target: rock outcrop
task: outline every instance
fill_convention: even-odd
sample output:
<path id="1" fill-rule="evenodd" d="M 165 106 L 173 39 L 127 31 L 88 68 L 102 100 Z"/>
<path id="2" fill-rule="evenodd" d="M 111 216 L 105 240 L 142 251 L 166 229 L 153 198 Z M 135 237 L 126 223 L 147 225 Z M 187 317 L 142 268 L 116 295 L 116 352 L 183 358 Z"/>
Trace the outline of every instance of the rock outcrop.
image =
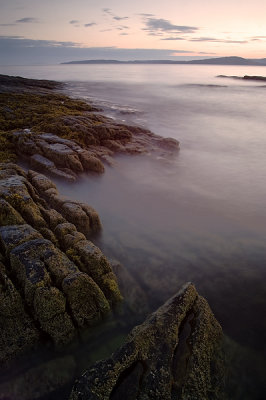
<path id="1" fill-rule="evenodd" d="M 87 205 L 61 197 L 52 181 L 42 175 L 32 171 L 27 174 L 15 164 L 0 164 L 0 171 L 0 285 L 0 367 L 5 365 L 20 354 L 36 346 L 41 340 L 54 345 L 55 348 L 61 348 L 73 341 L 79 329 L 93 325 L 100 320 L 122 298 L 110 263 L 100 250 L 88 239 L 101 229 L 100 219 L 95 210 Z"/>
<path id="2" fill-rule="evenodd" d="M 47 172 L 53 176 L 66 179 L 71 181 L 75 180 L 79 174 L 85 171 L 100 173 L 104 172 L 104 163 L 111 165 L 114 163 L 112 156 L 117 153 L 139 154 L 154 151 L 170 152 L 178 150 L 180 144 L 175 139 L 167 138 L 161 138 L 146 130 L 135 127 L 127 127 L 109 122 L 101 123 L 97 125 L 93 125 L 87 116 L 86 127 L 83 126 L 85 138 L 85 145 L 82 147 L 72 140 L 62 138 L 54 134 L 48 133 L 37 134 L 28 129 L 21 131 L 13 132 L 13 141 L 18 155 L 27 160 L 33 169 Z M 77 116 L 66 119 L 74 125 L 80 123 L 78 120 L 85 117 Z"/>
<path id="3" fill-rule="evenodd" d="M 141 325 L 133 329 L 125 344 L 108 359 L 94 364 L 75 384 L 69 400 L 104 400 L 111 399 L 136 400 L 144 400 L 203 399 L 218 399 L 222 381 L 221 377 L 222 369 L 222 355 L 220 351 L 220 343 L 222 335 L 221 327 L 215 319 L 206 301 L 198 295 L 192 284 L 186 284 L 182 290 L 154 313 Z"/>

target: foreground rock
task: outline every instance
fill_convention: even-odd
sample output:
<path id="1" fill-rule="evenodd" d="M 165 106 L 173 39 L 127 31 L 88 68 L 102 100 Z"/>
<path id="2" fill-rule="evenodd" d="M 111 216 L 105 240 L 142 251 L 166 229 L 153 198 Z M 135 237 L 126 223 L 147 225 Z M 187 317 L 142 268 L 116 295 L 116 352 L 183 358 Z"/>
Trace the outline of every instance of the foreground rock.
<path id="1" fill-rule="evenodd" d="M 0 367 L 7 365 L 11 360 L 37 346 L 41 341 L 60 349 L 72 342 L 80 329 L 91 326 L 102 319 L 121 298 L 117 282 L 110 263 L 102 253 L 88 238 L 99 231 L 101 227 L 99 216 L 93 208 L 83 203 L 74 202 L 59 195 L 53 182 L 44 176 L 32 171 L 27 174 L 15 164 L 0 164 L 0 171 L 0 327 Z"/>
<path id="2" fill-rule="evenodd" d="M 116 399 L 131 400 L 162 399 L 166 400 L 175 399 L 214 399 L 219 398 L 222 373 L 222 360 L 220 352 L 220 343 L 222 335 L 221 327 L 215 319 L 206 301 L 198 295 L 193 285 L 187 284 L 182 290 L 154 313 L 141 325 L 134 328 L 124 345 L 107 360 L 98 362 L 85 373 L 76 383 L 70 396 L 70 400 L 99 400 Z"/>

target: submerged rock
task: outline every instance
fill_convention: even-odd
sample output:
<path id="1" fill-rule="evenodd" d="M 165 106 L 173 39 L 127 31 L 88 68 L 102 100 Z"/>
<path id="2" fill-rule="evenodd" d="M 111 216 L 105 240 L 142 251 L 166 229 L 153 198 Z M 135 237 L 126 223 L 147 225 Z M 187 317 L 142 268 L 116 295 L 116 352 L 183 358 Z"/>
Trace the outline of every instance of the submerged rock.
<path id="1" fill-rule="evenodd" d="M 141 325 L 133 329 L 124 345 L 108 359 L 94 364 L 75 384 L 69 400 L 105 400 L 109 399 L 138 400 L 159 399 L 168 400 L 179 399 L 211 400 L 218 399 L 221 384 L 222 362 L 219 354 L 222 331 L 220 326 L 214 317 L 206 301 L 197 294 L 196 290 L 192 284 L 188 284 L 173 297 L 154 313 Z"/>
<path id="2" fill-rule="evenodd" d="M 72 383 L 77 367 L 74 358 L 70 356 L 65 356 L 48 361 L 40 365 L 34 367 L 23 373 L 19 376 L 14 378 L 11 382 L 0 383 L 0 400 L 33 400 L 52 398 L 58 398 L 62 399 L 62 388 Z M 60 390 L 60 394 L 58 394 L 58 390 Z"/>

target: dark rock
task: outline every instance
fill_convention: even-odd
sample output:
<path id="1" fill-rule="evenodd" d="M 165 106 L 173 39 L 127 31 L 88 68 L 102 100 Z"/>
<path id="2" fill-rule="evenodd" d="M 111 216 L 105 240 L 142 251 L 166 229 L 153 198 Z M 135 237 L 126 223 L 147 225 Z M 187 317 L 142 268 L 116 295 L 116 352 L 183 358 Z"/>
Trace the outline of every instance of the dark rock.
<path id="1" fill-rule="evenodd" d="M 42 330 L 48 334 L 52 338 L 54 343 L 57 348 L 60 348 L 72 341 L 75 335 L 75 329 L 70 317 L 66 311 L 66 299 L 62 292 L 61 292 L 55 287 L 38 287 L 35 293 L 33 306 L 34 312 Z"/>
<path id="2" fill-rule="evenodd" d="M 86 171 L 91 171 L 101 173 L 105 172 L 104 171 L 104 166 L 100 160 L 88 152 L 85 151 L 79 154 L 79 155 L 81 162 L 83 166 Z"/>
<path id="3" fill-rule="evenodd" d="M 107 259 L 100 250 L 91 241 L 85 240 L 87 241 L 79 241 L 72 246 L 72 248 L 66 253 L 71 256 L 76 258 L 78 267 L 79 265 L 80 270 L 86 273 L 91 276 L 101 289 L 110 303 L 118 303 L 121 299 L 121 295 L 118 286 L 116 277 L 113 272 L 111 265 Z"/>
<path id="4" fill-rule="evenodd" d="M 76 227 L 80 228 L 87 234 L 98 231 L 101 226 L 98 214 L 88 205 L 66 199 L 60 196 L 53 182 L 45 176 L 32 171 L 28 173 L 29 182 L 24 172 L 14 164 L 0 165 L 0 205 L 2 205 L 0 216 L 2 223 L 0 227 L 0 268 L 1 272 L 0 281 L 0 325 L 3 329 L 0 333 L 0 347 L 8 345 L 9 349 L 0 349 L 0 364 L 13 359 L 19 354 L 29 349 L 41 339 L 58 349 L 73 341 L 77 334 L 77 330 L 94 324 L 110 311 L 113 304 L 121 299 L 115 276 L 106 258 Z M 75 247 L 81 243 L 82 254 Z M 23 335 L 23 329 L 28 336 L 28 341 Z M 10 314 L 12 306 L 14 314 Z M 82 272 L 78 267 L 82 265 Z M 5 263 L 6 269 L 1 263 Z M 15 328 L 16 318 L 18 322 Z M 50 207 L 55 206 L 56 210 Z"/>
<path id="5" fill-rule="evenodd" d="M 56 168 L 54 162 L 39 154 L 33 154 L 30 158 L 30 163 L 31 167 L 37 169 L 37 170 L 41 169 L 44 171 L 50 171 Z"/>
<path id="6" fill-rule="evenodd" d="M 81 241 L 85 241 L 86 239 L 85 235 L 77 231 L 76 226 L 70 223 L 61 223 L 63 224 L 58 224 L 55 229 L 55 233 L 57 238 L 59 241 L 60 245 L 65 251 L 72 247 L 74 247 L 77 242 Z"/>
<path id="7" fill-rule="evenodd" d="M 143 315 L 147 314 L 148 310 L 148 300 L 145 292 L 134 278 L 129 272 L 123 265 L 117 261 L 111 259 L 110 263 L 113 271 L 116 277 L 120 291 L 126 303 L 131 310 L 139 315 Z"/>
<path id="8" fill-rule="evenodd" d="M 74 320 L 79 327 L 90 326 L 99 321 L 103 315 L 110 311 L 110 307 L 103 293 L 97 284 L 85 273 L 78 272 L 67 276 L 62 283 L 62 289 L 67 298 Z"/>
<path id="9" fill-rule="evenodd" d="M 250 76 L 246 75 L 242 78 L 245 80 L 249 80 L 262 81 L 266 81 L 266 77 L 260 76 Z"/>
<path id="10" fill-rule="evenodd" d="M 0 368 L 7 365 L 14 357 L 19 355 L 34 348 L 39 340 L 39 334 L 31 318 L 26 312 L 24 308 L 24 303 L 19 293 L 16 289 L 12 282 L 8 277 L 4 265 L 0 263 Z"/>
<path id="11" fill-rule="evenodd" d="M 175 400 L 191 399 L 204 400 L 208 399 L 213 400 L 217 398 L 219 390 L 217 382 L 213 380 L 213 370 L 220 378 L 221 368 L 217 369 L 215 365 L 218 361 L 217 353 L 219 350 L 222 333 L 221 328 L 215 319 L 206 301 L 198 295 L 195 289 L 191 284 L 187 284 L 182 290 L 154 313 L 141 325 L 134 328 L 124 345 L 112 355 L 110 359 L 98 362 L 86 372 L 82 376 L 75 384 L 70 397 L 71 400 L 95 400 L 120 399 L 127 400 L 136 399 L 140 400 L 153 399 Z"/>
<path id="12" fill-rule="evenodd" d="M 48 210 L 43 208 L 41 210 L 43 216 L 51 230 L 53 231 L 57 226 L 58 225 L 66 222 L 66 221 L 62 216 L 60 213 L 53 209 Z"/>
<path id="13" fill-rule="evenodd" d="M 74 378 L 77 366 L 73 357 L 69 356 L 63 356 L 34 367 L 23 373 L 19 376 L 12 379 L 11 381 L 0 384 L 0 396 L 1 400 L 34 400 L 47 398 L 62 398 L 57 396 L 58 390 L 62 390 L 62 387 L 70 384 Z"/>
<path id="14" fill-rule="evenodd" d="M 61 143 L 50 144 L 44 141 L 40 141 L 39 144 L 42 150 L 46 157 L 53 161 L 58 167 L 68 168 L 73 171 L 78 173 L 83 172 L 83 168 L 75 151 L 66 145 Z"/>
<path id="15" fill-rule="evenodd" d="M 11 250 L 21 244 L 28 241 L 36 239 L 41 239 L 43 236 L 29 225 L 23 225 L 12 225 L 8 226 L 0 227 L 0 244 L 6 255 L 8 255 Z"/>
<path id="16" fill-rule="evenodd" d="M 25 222 L 23 218 L 21 216 L 7 201 L 2 198 L 0 198 L 0 226 L 10 225 L 19 224 L 24 224 Z"/>
<path id="17" fill-rule="evenodd" d="M 180 144 L 176 139 L 170 138 L 161 138 L 159 141 L 160 146 L 166 149 L 171 150 L 178 150 L 180 148 Z"/>
<path id="18" fill-rule="evenodd" d="M 47 226 L 42 216 L 38 207 L 35 202 L 31 196 L 34 190 L 24 176 L 18 175 L 16 171 L 6 170 L 5 176 L 2 172 L 0 179 L 0 197 L 7 201 L 24 219 L 26 221 L 35 227 Z M 29 192 L 30 189 L 31 195 Z"/>
<path id="19" fill-rule="evenodd" d="M 50 205 L 54 208 L 69 222 L 75 225 L 78 230 L 84 234 L 89 237 L 93 233 L 98 233 L 101 229 L 101 224 L 99 216 L 97 212 L 91 207 L 86 204 L 71 200 L 65 197 L 59 195 L 57 191 L 55 186 L 51 180 L 45 176 L 37 173 L 33 171 L 29 171 L 29 177 L 33 186 L 35 187 L 40 194 L 44 196 Z"/>
<path id="20" fill-rule="evenodd" d="M 125 152 L 125 148 L 122 144 L 117 141 L 109 139 L 110 140 L 106 140 L 102 141 L 102 145 L 115 152 Z"/>

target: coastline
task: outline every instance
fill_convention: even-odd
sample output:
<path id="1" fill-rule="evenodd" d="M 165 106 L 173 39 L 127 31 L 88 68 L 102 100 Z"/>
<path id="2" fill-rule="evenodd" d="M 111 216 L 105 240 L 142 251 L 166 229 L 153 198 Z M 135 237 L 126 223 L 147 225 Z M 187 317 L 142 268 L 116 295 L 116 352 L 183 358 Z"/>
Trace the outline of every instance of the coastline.
<path id="1" fill-rule="evenodd" d="M 44 176 L 37 173 L 30 172 L 26 175 L 21 169 L 11 164 L 8 165 L 4 164 L 1 171 L 3 180 L 9 180 L 9 183 L 13 181 L 12 185 L 4 185 L 4 199 L 5 209 L 4 217 L 9 217 L 8 224 L 12 226 L 16 225 L 19 227 L 15 236 L 19 236 L 19 242 L 14 242 L 14 248 L 21 246 L 19 252 L 12 249 L 11 237 L 14 238 L 14 230 L 8 229 L 2 229 L 10 233 L 5 235 L 9 247 L 6 250 L 6 254 L 1 257 L 2 261 L 8 266 L 13 263 L 17 265 L 15 260 L 16 254 L 20 256 L 20 252 L 27 241 L 33 244 L 32 241 L 45 240 L 51 243 L 49 249 L 57 254 L 55 257 L 63 257 L 70 268 L 79 268 L 70 272 L 78 274 L 78 277 L 83 276 L 84 281 L 89 281 L 85 275 L 91 277 L 93 272 L 91 270 L 83 271 L 90 265 L 94 272 L 93 280 L 102 291 L 109 304 L 109 307 L 104 299 L 101 300 L 102 308 L 98 309 L 100 314 L 105 314 L 116 302 L 120 303 L 120 296 L 113 284 L 117 281 L 125 301 L 127 298 L 131 302 L 130 306 L 134 308 L 137 303 L 137 309 L 141 308 L 145 302 L 145 295 L 122 265 L 106 262 L 104 257 L 92 244 L 88 244 L 95 234 L 101 229 L 99 219 L 96 212 L 86 205 L 77 203 L 69 199 L 60 198 L 52 181 Z M 44 136 L 34 131 L 30 126 L 25 128 L 20 127 L 20 133 L 15 138 L 15 145 L 18 150 L 19 157 L 23 156 L 27 158 L 33 157 L 32 150 L 36 151 L 36 147 L 41 150 L 38 159 L 34 158 L 32 167 L 36 168 L 37 161 L 45 161 L 45 163 L 38 164 L 43 173 L 47 161 L 41 158 L 47 156 L 49 150 L 51 159 L 46 158 L 55 165 L 48 164 L 49 168 L 44 171 L 49 175 L 59 176 L 60 173 L 62 178 L 73 179 L 62 175 L 64 174 L 78 178 L 81 168 L 85 169 L 80 157 L 84 149 L 83 135 L 78 143 L 73 141 L 73 136 L 71 139 L 64 137 L 64 131 L 60 137 L 55 139 L 55 131 L 50 135 L 51 124 L 49 124 L 48 131 Z M 88 165 L 92 165 L 91 158 L 94 157 L 102 163 L 110 164 L 114 161 L 110 158 L 104 159 L 107 155 L 111 157 L 121 150 L 121 146 L 118 150 L 117 145 L 123 146 L 125 154 L 146 154 L 150 152 L 156 154 L 160 153 L 167 154 L 178 149 L 177 143 L 169 141 L 166 145 L 170 144 L 170 150 L 158 145 L 160 138 L 148 131 L 143 130 L 139 131 L 136 127 L 132 127 L 132 131 L 123 125 L 114 125 L 113 121 L 105 119 L 99 120 L 100 116 L 96 110 L 97 120 L 92 120 L 101 123 L 101 125 L 95 124 L 99 127 L 105 124 L 105 133 L 111 133 L 110 130 L 114 130 L 116 135 L 118 130 L 124 132 L 122 139 L 116 136 L 112 145 L 117 147 L 110 149 L 111 143 L 103 147 L 101 141 L 98 146 L 91 145 L 93 152 L 86 156 L 89 160 Z M 133 371 L 136 377 L 136 362 L 140 362 L 141 366 L 138 363 L 137 374 L 142 382 L 143 374 L 138 375 L 143 361 L 134 359 L 131 365 L 127 363 L 123 366 L 116 377 L 115 390 L 117 392 L 121 380 L 119 377 L 120 372 L 124 377 L 124 371 L 127 371 L 127 377 L 129 371 Z M 57 280 L 56 286 L 47 280 L 44 283 L 45 290 L 43 290 L 41 298 L 48 301 L 44 294 L 49 292 L 55 299 L 59 299 L 60 293 L 52 289 L 51 286 L 56 288 L 60 285 L 58 273 L 54 271 L 52 279 L 52 283 Z M 175 353 L 177 344 L 181 336 L 187 333 L 182 334 L 184 324 L 177 325 L 173 339 L 173 346 L 171 351 Z M 49 324 L 50 319 L 40 314 L 36 314 L 33 320 L 38 320 L 42 325 L 42 330 L 46 328 L 48 335 L 51 335 Z M 65 360 L 61 359 L 61 363 L 65 362 L 68 367 L 69 373 L 73 377 L 73 371 L 76 367 L 76 361 L 71 357 Z M 205 369 L 205 378 L 208 370 L 208 364 L 214 356 L 211 349 L 215 349 L 220 339 L 213 342 L 208 342 L 210 346 L 210 358 L 202 369 Z M 182 321 L 186 319 L 191 310 L 190 306 L 187 306 L 187 311 L 181 315 L 177 309 L 174 313 L 174 318 L 180 317 Z M 154 350 L 152 343 L 145 343 L 141 350 L 145 355 L 148 347 L 151 355 Z M 5 270 L 3 276 L 9 284 L 9 288 L 16 290 L 18 284 L 12 286 L 12 281 Z M 204 328 L 207 337 L 210 331 L 206 320 L 202 319 L 200 323 Z M 73 306 L 77 313 L 81 309 L 86 311 L 86 307 L 81 306 L 79 302 Z M 75 320 L 83 321 L 90 320 L 90 315 L 79 317 Z M 198 344 L 194 349 L 196 353 L 202 354 L 207 350 L 198 348 Z M 182 385 L 186 386 L 186 378 L 184 375 L 183 382 L 178 382 L 178 391 Z M 165 331 L 160 331 L 159 336 L 163 344 L 165 335 Z M 49 274 L 52 267 L 49 263 L 44 266 Z M 75 293 L 70 290 L 68 296 L 75 298 Z M 171 375 L 171 368 L 166 367 L 166 374 Z M 32 306 L 31 299 L 27 305 L 27 312 Z M 205 390 L 210 383 L 206 381 L 202 383 L 205 388 Z M 25 225 L 30 225 L 27 231 L 20 227 Z M 206 314 L 207 318 L 211 315 L 209 310 L 205 308 Z M 190 358 L 192 354 L 183 353 L 182 351 L 183 356 Z M 50 391 L 58 390 L 51 384 Z M 166 381 L 165 392 L 170 388 Z M 207 393 L 201 395 L 197 398 L 205 398 Z M 82 115 L 75 115 L 79 122 Z M 75 105 L 72 104 L 70 107 L 71 114 Z M 62 295 L 67 296 L 67 289 L 64 290 Z M 154 329 L 148 321 L 148 329 Z M 120 354 L 124 354 L 128 350 L 124 348 Z M 84 111 L 91 114 L 92 109 Z M 16 195 L 21 195 L 21 191 L 23 194 L 22 199 Z M 104 278 L 108 274 L 108 283 Z M 175 367 L 178 363 L 178 359 L 175 359 Z M 66 101 L 59 97 L 59 102 Z M 106 295 L 111 289 L 111 296 Z M 193 362 L 191 361 L 189 366 L 193 367 Z M 136 151 L 138 146 L 143 146 L 138 149 L 141 151 Z M 94 263 L 90 262 L 93 255 Z M 31 372 L 36 374 L 36 368 Z M 109 275 L 114 272 L 117 276 Z M 134 340 L 139 341 L 138 335 Z M 12 262 L 9 254 L 12 253 Z M 57 332 L 54 337 L 57 341 Z M 196 329 L 195 336 L 199 334 Z M 75 103 L 82 107 L 81 103 Z M 69 260 L 75 265 L 69 264 Z M 168 326 L 166 321 L 166 330 L 167 331 Z M 61 162 L 63 156 L 65 161 Z M 180 297 L 177 303 L 180 304 Z M 61 110 L 63 114 L 66 110 Z M 11 147 L 13 142 L 9 142 Z M 87 171 L 92 171 L 89 167 Z M 10 190 L 9 197 L 7 191 Z M 102 270 L 99 278 L 98 274 Z M 69 312 L 65 308 L 66 314 Z M 215 321 L 213 326 L 217 326 Z M 220 328 L 216 331 L 220 333 Z M 71 334 L 66 336 L 71 338 Z M 71 304 L 70 299 L 67 303 Z M 72 310 L 71 317 L 74 315 Z M 27 129 L 25 132 L 21 129 Z M 23 297 L 21 294 L 21 288 L 19 294 Z M 220 335 L 217 334 L 217 340 Z M 46 365 L 47 369 L 51 367 Z M 2 225 L 6 225 L 5 221 Z M 222 367 L 219 372 L 221 374 Z M 59 129 L 57 124 L 56 129 Z M 13 185 L 14 181 L 17 184 Z M 211 379 L 208 376 L 207 380 Z M 75 117 L 75 124 L 77 120 Z M 109 151 L 113 152 L 111 155 Z M 145 139 L 143 140 L 143 134 Z M 72 175 L 73 171 L 75 175 Z M 61 315 L 65 313 L 61 312 Z M 90 282 L 95 287 L 94 284 Z"/>

